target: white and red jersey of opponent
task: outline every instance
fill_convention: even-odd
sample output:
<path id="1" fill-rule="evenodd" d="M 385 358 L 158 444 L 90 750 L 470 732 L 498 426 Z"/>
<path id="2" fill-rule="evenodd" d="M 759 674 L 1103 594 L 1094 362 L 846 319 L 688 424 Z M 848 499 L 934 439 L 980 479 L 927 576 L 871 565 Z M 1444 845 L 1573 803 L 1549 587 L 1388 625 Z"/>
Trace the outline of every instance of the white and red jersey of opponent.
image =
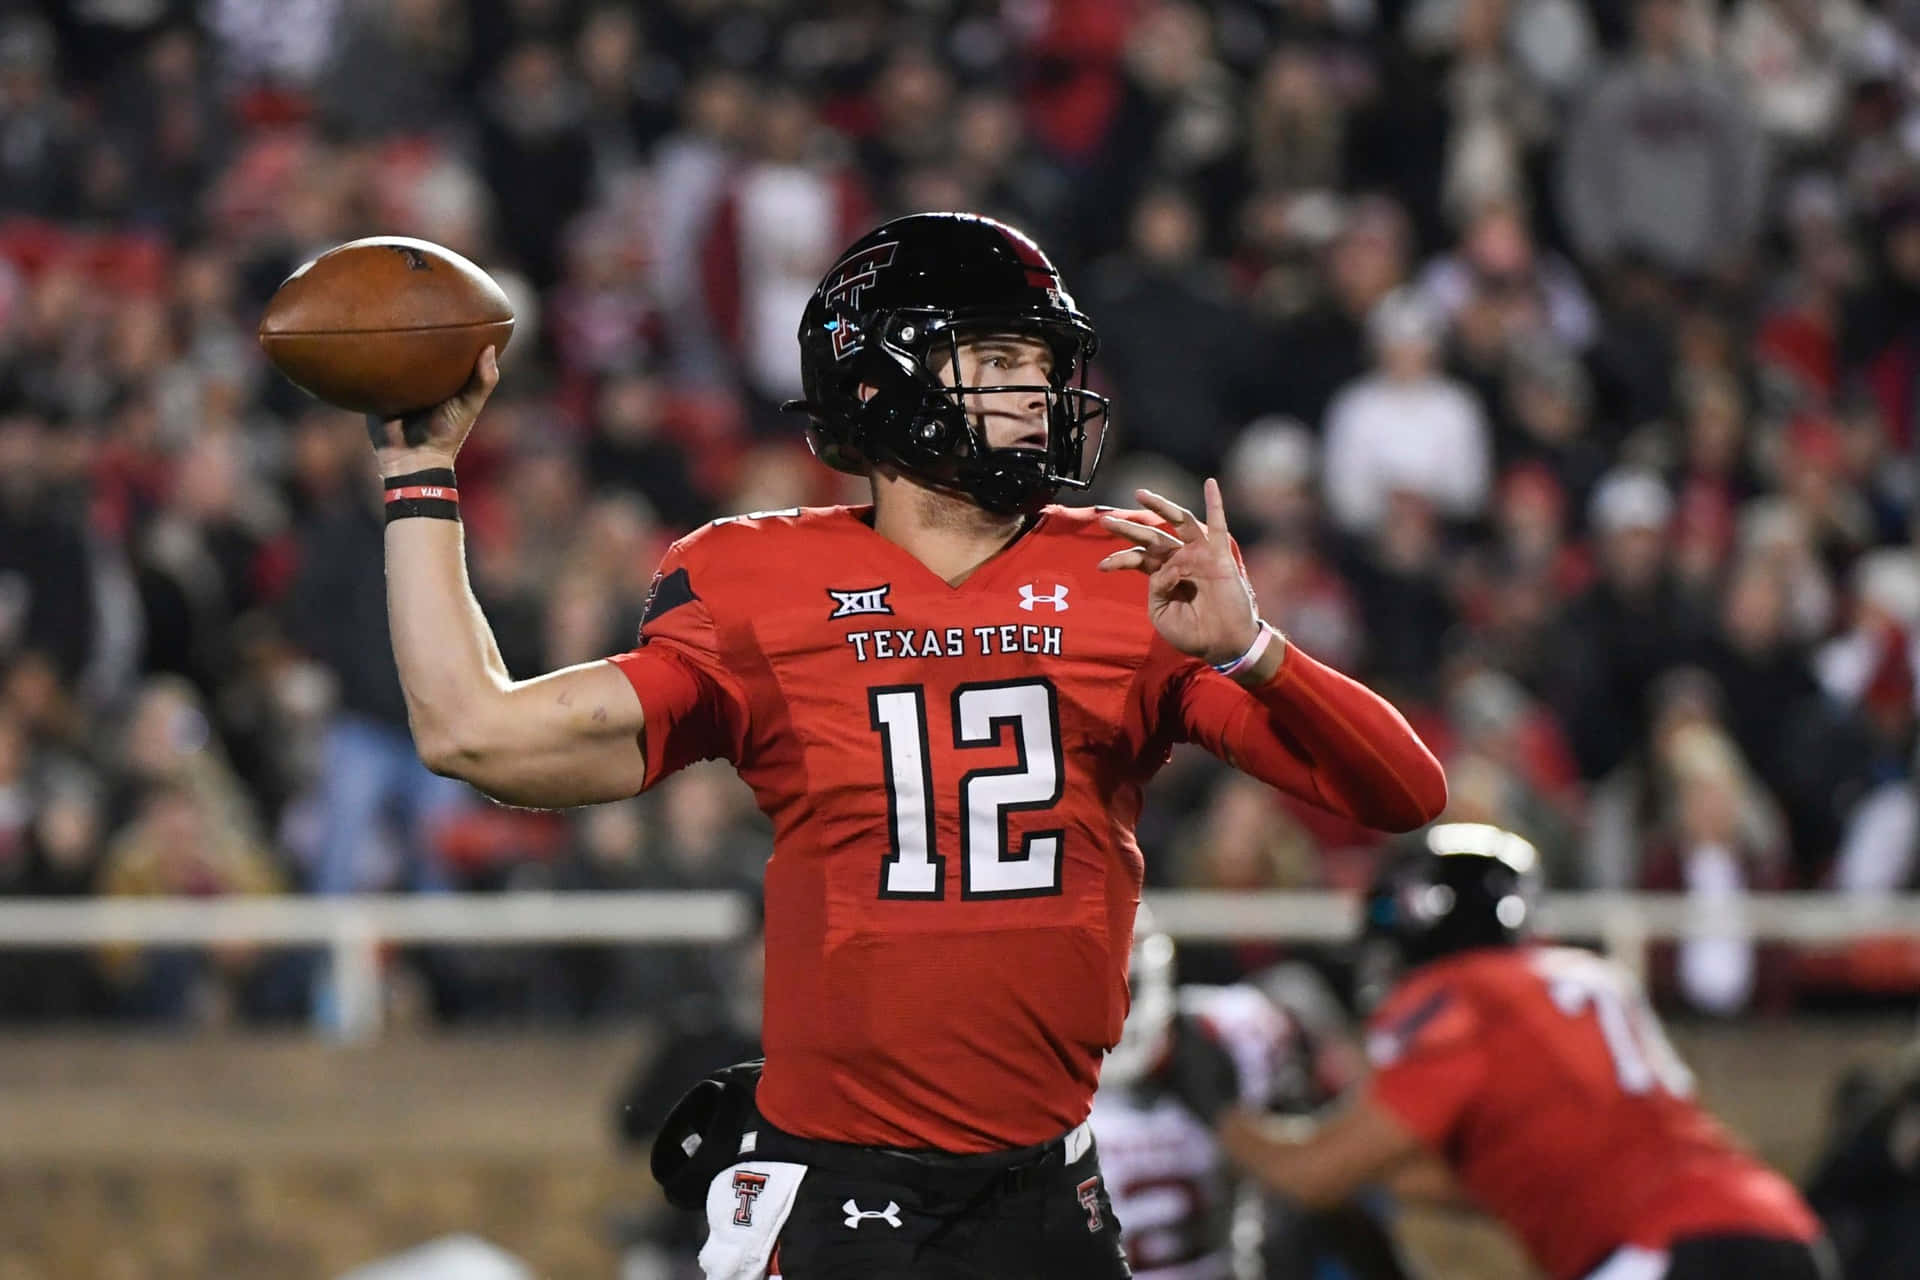
<path id="1" fill-rule="evenodd" d="M 1153 1087 L 1150 1079 L 1140 1085 L 1103 1085 L 1094 1098 L 1091 1120 L 1106 1181 L 1136 1280 L 1229 1280 L 1236 1275 L 1235 1259 L 1259 1252 L 1261 1214 L 1257 1199 L 1245 1201 L 1212 1132 L 1174 1097 Z M 1313 1072 L 1308 1045 L 1295 1020 L 1254 986 L 1186 986 L 1177 991 L 1177 1011 L 1226 1047 L 1238 1067 L 1243 1102 L 1264 1110 L 1306 1095 Z"/>

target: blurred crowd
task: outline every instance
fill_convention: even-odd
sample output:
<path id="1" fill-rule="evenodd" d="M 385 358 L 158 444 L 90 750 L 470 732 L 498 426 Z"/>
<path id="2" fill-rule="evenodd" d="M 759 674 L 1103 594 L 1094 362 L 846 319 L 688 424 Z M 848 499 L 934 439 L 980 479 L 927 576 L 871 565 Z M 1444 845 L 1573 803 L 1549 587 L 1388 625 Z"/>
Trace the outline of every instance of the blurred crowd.
<path id="1" fill-rule="evenodd" d="M 361 420 L 313 403 L 265 368 L 252 335 L 264 301 L 291 268 L 338 242 L 377 231 L 449 244 L 501 280 L 520 316 L 501 387 L 460 467 L 474 583 L 517 676 L 629 648 L 656 559 L 670 538 L 717 514 L 860 498 L 860 486 L 812 462 L 777 402 L 798 392 L 796 317 L 836 250 L 881 217 L 939 207 L 987 211 L 1029 230 L 1054 256 L 1103 337 L 1094 379 L 1117 403 L 1097 497 L 1125 502 L 1141 482 L 1188 501 L 1216 473 L 1266 613 L 1303 647 L 1387 691 L 1448 763 L 1454 816 L 1524 829 L 1544 848 L 1557 887 L 1681 889 L 1707 902 L 1796 886 L 1876 894 L 1915 886 L 1920 564 L 1910 547 L 1920 366 L 1920 4 L 1902 0 L 793 0 L 54 0 L 0 5 L 0 894 L 127 895 L 755 885 L 767 836 L 728 770 L 697 768 L 637 801 L 566 816 L 501 810 L 418 765 L 387 643 L 377 493 Z M 1381 843 L 1189 754 L 1162 778 L 1142 830 L 1152 884 L 1236 888 L 1352 885 Z M 306 1017 L 317 973 L 299 957 L 226 952 L 0 955 L 0 1016 Z M 526 1001 L 564 1018 L 634 1007 L 719 979 L 697 953 L 664 964 L 573 953 L 534 969 L 422 962 L 430 1009 L 456 1018 Z M 1687 944 L 1662 965 L 1668 997 L 1712 1014 L 1788 1004 L 1819 979 L 1920 990 L 1914 956 L 1897 947 L 1817 964 L 1730 937 Z M 1213 955 L 1222 972 L 1269 962 L 1256 947 Z"/>

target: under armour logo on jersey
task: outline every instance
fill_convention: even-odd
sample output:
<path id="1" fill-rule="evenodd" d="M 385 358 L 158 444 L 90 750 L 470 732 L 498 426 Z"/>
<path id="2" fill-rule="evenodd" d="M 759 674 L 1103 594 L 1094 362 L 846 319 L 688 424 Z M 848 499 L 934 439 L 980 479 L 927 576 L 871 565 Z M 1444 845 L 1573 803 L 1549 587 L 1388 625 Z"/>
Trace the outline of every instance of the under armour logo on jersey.
<path id="1" fill-rule="evenodd" d="M 902 1224 L 899 1207 L 896 1202 L 890 1200 L 882 1211 L 861 1210 L 854 1199 L 849 1198 L 841 1207 L 845 1215 L 845 1226 L 850 1229 L 857 1229 L 864 1220 L 878 1220 L 887 1222 L 892 1228 L 899 1229 Z"/>
<path id="2" fill-rule="evenodd" d="M 768 1175 L 742 1170 L 735 1173 L 731 1184 L 737 1198 L 737 1205 L 732 1220 L 734 1226 L 751 1227 L 755 1201 L 764 1190 L 768 1181 Z"/>
<path id="3" fill-rule="evenodd" d="M 876 587 L 857 590 L 846 590 L 828 589 L 828 593 L 837 604 L 829 620 L 864 614 L 884 614 L 891 615 L 893 611 L 885 600 L 891 584 L 883 584 Z"/>
<path id="4" fill-rule="evenodd" d="M 1020 609 L 1031 612 L 1040 604 L 1050 605 L 1057 612 L 1066 611 L 1069 606 L 1067 602 L 1068 589 L 1065 585 L 1055 584 L 1051 593 L 1040 593 L 1034 584 L 1024 584 L 1019 588 L 1020 596 Z"/>
<path id="5" fill-rule="evenodd" d="M 1077 1184 L 1076 1190 L 1080 1205 L 1088 1212 L 1088 1229 L 1090 1233 L 1098 1233 L 1103 1229 L 1104 1224 L 1099 1201 L 1099 1189 L 1100 1177 L 1096 1175 Z"/>

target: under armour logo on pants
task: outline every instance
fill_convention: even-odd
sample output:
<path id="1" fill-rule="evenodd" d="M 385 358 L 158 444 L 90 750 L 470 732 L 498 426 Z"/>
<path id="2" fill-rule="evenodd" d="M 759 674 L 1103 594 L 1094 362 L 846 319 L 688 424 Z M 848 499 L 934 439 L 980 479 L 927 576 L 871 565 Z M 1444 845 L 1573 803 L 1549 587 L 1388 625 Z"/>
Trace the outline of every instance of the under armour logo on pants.
<path id="1" fill-rule="evenodd" d="M 846 1215 L 845 1226 L 850 1229 L 856 1229 L 864 1220 L 879 1220 L 887 1222 L 891 1227 L 898 1229 L 902 1225 L 899 1207 L 896 1202 L 890 1200 L 882 1211 L 869 1211 L 860 1209 L 855 1200 L 850 1198 L 841 1206 Z"/>

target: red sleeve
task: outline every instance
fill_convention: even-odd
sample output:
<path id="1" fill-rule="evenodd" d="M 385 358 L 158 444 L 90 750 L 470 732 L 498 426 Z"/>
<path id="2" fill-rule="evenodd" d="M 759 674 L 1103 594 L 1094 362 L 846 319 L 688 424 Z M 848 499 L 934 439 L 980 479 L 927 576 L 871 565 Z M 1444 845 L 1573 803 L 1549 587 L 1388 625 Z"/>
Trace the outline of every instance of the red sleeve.
<path id="1" fill-rule="evenodd" d="M 1432 1150 L 1444 1150 L 1454 1129 L 1483 1084 L 1488 1071 L 1479 1016 L 1464 991 L 1456 983 L 1415 979 L 1390 998 L 1370 1023 L 1366 1054 L 1375 1071 L 1367 1086 L 1370 1096 Z"/>
<path id="2" fill-rule="evenodd" d="M 1178 721 L 1185 737 L 1260 780 L 1369 827 L 1392 831 L 1410 830 L 1436 818 L 1446 803 L 1446 782 L 1440 764 L 1393 705 L 1363 685 L 1313 659 L 1289 642 L 1278 672 L 1267 685 L 1251 691 L 1191 658 L 1184 663 L 1176 687 Z"/>
<path id="3" fill-rule="evenodd" d="M 748 701 L 737 679 L 726 669 L 720 638 L 708 601 L 700 596 L 686 538 L 670 547 L 662 561 L 647 602 L 637 648 L 609 659 L 626 675 L 640 699 L 644 716 L 645 789 L 686 765 L 702 759 L 724 758 L 739 764 L 745 745 Z"/>

